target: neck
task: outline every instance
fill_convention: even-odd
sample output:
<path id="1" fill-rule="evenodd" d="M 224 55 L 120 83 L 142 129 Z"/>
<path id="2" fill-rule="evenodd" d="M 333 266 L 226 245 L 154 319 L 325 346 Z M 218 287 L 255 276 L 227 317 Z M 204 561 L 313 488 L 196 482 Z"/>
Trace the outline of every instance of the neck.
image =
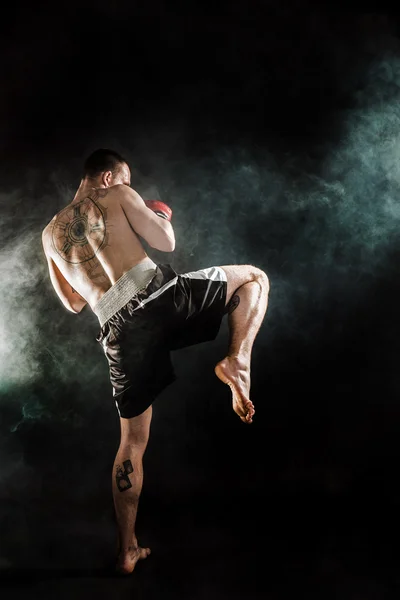
<path id="1" fill-rule="evenodd" d="M 97 182 L 95 180 L 83 179 L 80 184 L 73 200 L 74 201 L 81 198 L 83 195 L 87 194 L 92 190 L 101 187 L 105 187 L 102 185 L 99 186 Z"/>

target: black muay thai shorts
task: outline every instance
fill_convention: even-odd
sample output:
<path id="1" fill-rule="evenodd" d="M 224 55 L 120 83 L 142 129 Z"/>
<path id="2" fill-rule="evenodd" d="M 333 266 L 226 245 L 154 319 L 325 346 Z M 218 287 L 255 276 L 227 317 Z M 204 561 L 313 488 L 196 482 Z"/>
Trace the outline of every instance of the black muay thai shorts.
<path id="1" fill-rule="evenodd" d="M 171 351 L 216 339 L 225 310 L 227 288 L 226 273 L 218 266 L 178 275 L 170 265 L 157 265 L 148 258 L 120 278 L 103 296 L 94 309 L 100 321 L 101 329 L 96 339 L 102 346 L 108 362 L 113 395 L 120 417 L 132 418 L 146 410 L 163 390 L 176 379 L 170 355 Z"/>

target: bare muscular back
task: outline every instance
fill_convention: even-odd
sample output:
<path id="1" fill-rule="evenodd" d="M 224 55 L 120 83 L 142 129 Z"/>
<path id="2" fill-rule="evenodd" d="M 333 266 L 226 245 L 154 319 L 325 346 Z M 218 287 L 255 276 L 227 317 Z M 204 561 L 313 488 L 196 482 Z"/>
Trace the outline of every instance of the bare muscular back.
<path id="1" fill-rule="evenodd" d="M 93 309 L 104 293 L 126 272 L 144 259 L 147 255 L 124 210 L 123 199 L 126 203 L 126 193 L 123 186 L 118 185 L 110 188 L 91 189 L 88 193 L 78 195 L 72 202 L 55 216 L 44 230 L 45 251 L 52 259 L 72 288 L 78 292 Z"/>

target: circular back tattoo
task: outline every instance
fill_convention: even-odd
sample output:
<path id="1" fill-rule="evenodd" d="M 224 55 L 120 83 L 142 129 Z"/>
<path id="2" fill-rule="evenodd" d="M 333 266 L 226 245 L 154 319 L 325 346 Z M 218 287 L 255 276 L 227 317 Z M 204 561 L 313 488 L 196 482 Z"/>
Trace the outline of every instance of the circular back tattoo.
<path id="1" fill-rule="evenodd" d="M 69 206 L 62 210 L 56 217 L 52 230 L 52 244 L 55 250 L 63 260 L 72 264 L 80 264 L 92 260 L 96 254 L 107 242 L 106 219 L 107 209 L 101 206 L 96 200 L 98 196 L 96 193 L 96 199 L 90 196 L 75 204 Z"/>

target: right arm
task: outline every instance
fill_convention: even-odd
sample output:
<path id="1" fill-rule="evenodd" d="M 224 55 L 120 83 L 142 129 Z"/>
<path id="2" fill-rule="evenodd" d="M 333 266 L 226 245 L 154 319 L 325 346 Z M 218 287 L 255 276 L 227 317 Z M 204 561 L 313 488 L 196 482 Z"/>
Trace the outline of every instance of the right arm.
<path id="1" fill-rule="evenodd" d="M 165 252 L 172 252 L 175 247 L 175 238 L 173 229 L 171 223 L 165 219 L 156 215 L 152 210 L 147 207 L 140 195 L 129 187 L 121 185 L 120 202 L 121 206 L 130 225 L 135 232 L 140 236 L 154 249 Z"/>

